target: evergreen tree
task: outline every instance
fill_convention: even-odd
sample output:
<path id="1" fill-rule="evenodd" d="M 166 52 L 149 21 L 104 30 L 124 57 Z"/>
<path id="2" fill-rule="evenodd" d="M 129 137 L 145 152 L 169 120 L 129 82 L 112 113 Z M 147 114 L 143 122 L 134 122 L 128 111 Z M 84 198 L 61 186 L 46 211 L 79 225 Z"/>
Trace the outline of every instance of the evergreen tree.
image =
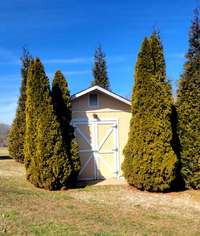
<path id="1" fill-rule="evenodd" d="M 65 150 L 59 123 L 56 118 L 53 107 L 52 99 L 50 95 L 50 91 L 49 82 L 44 70 L 43 66 L 39 59 L 35 59 L 30 66 L 28 83 L 27 84 L 26 120 L 25 144 L 24 148 L 25 152 L 25 164 L 27 176 L 27 179 L 36 186 L 42 188 L 52 190 L 56 190 L 68 184 L 68 180 L 71 174 L 71 166 Z"/>
<path id="2" fill-rule="evenodd" d="M 95 52 L 94 59 L 94 63 L 93 72 L 94 80 L 92 82 L 92 86 L 97 85 L 102 87 L 108 90 L 110 89 L 110 85 L 108 76 L 107 75 L 107 68 L 106 61 L 105 57 L 106 57 L 100 45 L 96 50 Z"/>
<path id="3" fill-rule="evenodd" d="M 162 82 L 166 80 L 166 68 L 164 56 L 163 52 L 163 48 L 162 43 L 160 39 L 159 35 L 157 32 L 153 32 L 153 33 L 150 39 L 151 47 L 151 53 L 153 64 L 153 72 L 156 76 L 158 80 L 159 79 Z"/>
<path id="4" fill-rule="evenodd" d="M 145 38 L 138 56 L 137 63 L 135 69 L 135 84 L 133 89 L 132 102 L 132 116 L 130 126 L 128 141 L 125 147 L 124 152 L 125 158 L 122 167 L 125 177 L 129 184 L 143 190 L 154 191 L 165 191 L 170 188 L 176 176 L 176 168 L 177 158 L 172 148 L 171 143 L 173 135 L 172 130 L 171 123 L 172 105 L 173 103 L 170 86 L 166 80 L 165 69 L 165 64 L 162 45 L 158 36 L 155 32 L 149 40 Z"/>
<path id="5" fill-rule="evenodd" d="M 25 126 L 26 114 L 25 116 L 26 92 L 26 88 L 27 82 L 28 76 L 27 78 L 29 68 L 32 60 L 32 58 L 29 52 L 25 49 L 24 48 L 23 53 L 21 60 L 22 66 L 21 70 L 22 80 L 21 85 L 20 96 L 18 102 L 18 106 L 16 112 L 16 116 L 14 120 L 10 129 L 8 140 L 8 147 L 10 156 L 14 159 L 19 162 L 24 162 L 24 142 Z"/>
<path id="6" fill-rule="evenodd" d="M 72 114 L 71 109 L 72 104 L 71 101 L 70 93 L 67 82 L 65 79 L 63 74 L 58 70 L 55 74 L 53 81 L 52 88 L 52 97 L 54 108 L 57 118 L 58 121 L 60 125 L 64 144 L 72 169 L 71 175 L 69 181 L 71 183 L 73 183 L 77 178 L 80 168 L 80 159 L 78 153 L 78 145 L 75 139 L 74 133 L 74 129 L 71 125 Z"/>
<path id="7" fill-rule="evenodd" d="M 178 113 L 178 130 L 180 139 L 181 149 L 181 167 L 182 165 L 181 173 L 186 184 L 186 187 L 189 188 L 200 189 L 200 9 L 197 9 L 195 14 L 189 34 L 189 49 L 186 55 L 187 60 L 184 67 L 184 71 L 179 82 L 179 86 L 176 105 Z"/>

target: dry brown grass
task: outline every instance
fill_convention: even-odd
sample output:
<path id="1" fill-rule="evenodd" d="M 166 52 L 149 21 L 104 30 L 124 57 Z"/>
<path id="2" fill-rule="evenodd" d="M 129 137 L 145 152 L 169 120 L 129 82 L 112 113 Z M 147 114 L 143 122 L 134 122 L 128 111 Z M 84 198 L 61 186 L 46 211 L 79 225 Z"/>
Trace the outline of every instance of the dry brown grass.
<path id="1" fill-rule="evenodd" d="M 67 191 L 55 192 L 51 192 L 35 188 L 25 180 L 24 166 L 12 160 L 0 158 L 0 235 L 84 235 L 100 235 L 104 236 L 109 235 L 189 235 L 200 235 L 200 191 L 187 191 L 175 193 L 169 193 L 165 194 L 142 192 L 125 185 L 103 185 L 99 186 L 93 185 L 82 188 L 72 189 Z"/>
<path id="2" fill-rule="evenodd" d="M 0 156 L 6 156 L 4 155 L 8 156 L 8 149 L 6 148 L 0 147 Z"/>

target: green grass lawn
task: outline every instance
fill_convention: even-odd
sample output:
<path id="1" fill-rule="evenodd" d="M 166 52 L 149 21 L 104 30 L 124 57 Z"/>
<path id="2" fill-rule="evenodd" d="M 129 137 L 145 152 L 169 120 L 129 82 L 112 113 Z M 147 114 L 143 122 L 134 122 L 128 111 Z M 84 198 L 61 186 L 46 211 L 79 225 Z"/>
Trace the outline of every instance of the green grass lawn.
<path id="1" fill-rule="evenodd" d="M 93 185 L 82 188 L 73 189 L 65 191 L 53 192 L 37 189 L 25 180 L 25 171 L 23 166 L 10 159 L 5 159 L 1 157 L 0 160 L 0 235 L 46 235 L 50 236 L 65 235 L 94 235 L 98 236 L 117 235 L 196 235 L 200 235 L 200 191 L 187 191 L 176 193 L 159 194 L 138 191 L 125 185 L 107 186 L 97 186 Z"/>

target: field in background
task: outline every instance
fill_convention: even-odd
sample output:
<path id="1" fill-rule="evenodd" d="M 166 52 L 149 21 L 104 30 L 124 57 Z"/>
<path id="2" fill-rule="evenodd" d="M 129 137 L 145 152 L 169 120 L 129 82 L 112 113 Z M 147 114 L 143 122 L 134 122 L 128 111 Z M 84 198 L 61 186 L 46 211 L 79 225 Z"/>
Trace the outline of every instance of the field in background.
<path id="1" fill-rule="evenodd" d="M 51 236 L 58 235 L 94 235 L 98 236 L 139 235 L 200 235 L 200 191 L 187 191 L 176 193 L 158 194 L 138 191 L 126 185 L 104 186 L 97 186 L 93 185 L 82 188 L 72 189 L 67 191 L 51 192 L 35 188 L 25 180 L 25 171 L 22 165 L 10 159 L 0 157 L 0 235 L 46 235 Z M 7 152 L 3 153 L 3 149 L 0 149 L 1 156 L 7 156 Z"/>
<path id="2" fill-rule="evenodd" d="M 9 152 L 8 154 L 8 149 L 3 147 L 0 147 L 0 156 L 8 156 Z"/>

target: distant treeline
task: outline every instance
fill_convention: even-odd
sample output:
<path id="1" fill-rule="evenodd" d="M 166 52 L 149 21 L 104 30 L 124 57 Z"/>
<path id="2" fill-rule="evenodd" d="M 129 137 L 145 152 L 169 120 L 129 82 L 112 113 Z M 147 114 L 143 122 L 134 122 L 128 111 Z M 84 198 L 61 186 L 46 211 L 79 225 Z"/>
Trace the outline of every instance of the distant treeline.
<path id="1" fill-rule="evenodd" d="M 9 126 L 5 124 L 0 123 L 0 147 L 6 147 L 7 145 L 7 139 L 9 128 Z"/>

